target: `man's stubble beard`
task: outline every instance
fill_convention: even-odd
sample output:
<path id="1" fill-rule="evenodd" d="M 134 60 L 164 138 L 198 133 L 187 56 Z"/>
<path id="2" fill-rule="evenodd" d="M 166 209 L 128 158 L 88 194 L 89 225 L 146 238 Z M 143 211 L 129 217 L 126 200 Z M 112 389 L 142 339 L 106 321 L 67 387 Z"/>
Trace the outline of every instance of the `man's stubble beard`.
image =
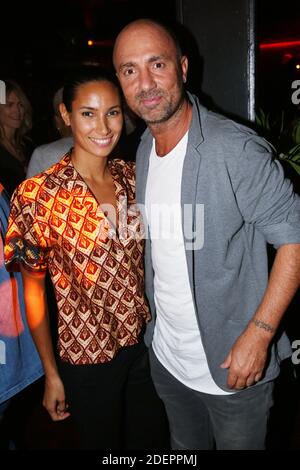
<path id="1" fill-rule="evenodd" d="M 170 103 L 164 110 L 165 111 L 163 115 L 160 118 L 151 120 L 146 118 L 142 116 L 141 117 L 147 125 L 154 125 L 163 123 L 167 122 L 170 118 L 176 114 L 181 107 L 184 101 L 184 95 L 183 93 L 180 99 L 175 107 L 172 107 Z"/>
<path id="2" fill-rule="evenodd" d="M 167 103 L 166 107 L 162 110 L 163 114 L 162 116 L 156 119 L 147 119 L 147 117 L 142 115 L 142 113 L 137 113 L 144 122 L 148 125 L 153 125 L 163 123 L 167 121 L 178 112 L 182 105 L 185 99 L 185 92 L 183 82 L 178 78 L 179 91 L 180 97 L 176 105 L 173 108 L 172 103 Z M 161 93 L 147 95 L 143 93 L 137 97 L 138 100 L 144 97 L 160 96 L 164 96 L 164 94 L 160 92 Z"/>

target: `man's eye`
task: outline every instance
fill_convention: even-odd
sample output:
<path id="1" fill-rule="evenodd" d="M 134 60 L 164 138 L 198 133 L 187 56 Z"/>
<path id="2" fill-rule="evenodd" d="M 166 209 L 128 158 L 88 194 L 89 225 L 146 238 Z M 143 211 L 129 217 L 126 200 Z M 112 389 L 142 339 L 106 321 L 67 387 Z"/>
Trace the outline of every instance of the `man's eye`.
<path id="1" fill-rule="evenodd" d="M 130 69 L 125 70 L 124 75 L 127 76 L 134 74 L 134 69 L 130 68 Z"/>
<path id="2" fill-rule="evenodd" d="M 83 113 L 82 111 L 82 116 L 90 117 L 94 114 L 90 111 L 84 111 Z"/>
<path id="3" fill-rule="evenodd" d="M 159 69 L 164 67 L 164 64 L 160 62 L 154 64 L 154 68 Z"/>

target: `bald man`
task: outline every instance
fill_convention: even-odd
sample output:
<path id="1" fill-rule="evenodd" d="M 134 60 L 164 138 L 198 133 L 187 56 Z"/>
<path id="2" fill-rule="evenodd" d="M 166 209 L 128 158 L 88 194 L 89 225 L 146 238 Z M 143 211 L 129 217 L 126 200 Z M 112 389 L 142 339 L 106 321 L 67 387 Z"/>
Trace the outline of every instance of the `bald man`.
<path id="1" fill-rule="evenodd" d="M 189 60 L 183 55 L 174 34 L 160 24 L 149 20 L 138 20 L 127 25 L 116 38 L 113 57 L 114 66 L 129 107 L 149 126 L 142 138 L 137 154 L 137 200 L 143 210 L 147 229 L 145 258 L 146 274 L 146 291 L 152 312 L 152 321 L 146 332 L 146 341 L 150 348 L 152 374 L 158 393 L 164 402 L 170 423 L 172 449 L 264 449 L 267 429 L 267 421 L 272 403 L 273 381 L 278 376 L 280 361 L 291 354 L 289 341 L 279 327 L 282 318 L 299 285 L 300 247 L 299 199 L 294 193 L 290 182 L 285 180 L 280 164 L 273 159 L 269 145 L 252 130 L 204 108 L 196 97 L 185 91 Z M 275 262 L 268 280 L 267 242 L 277 247 Z"/>

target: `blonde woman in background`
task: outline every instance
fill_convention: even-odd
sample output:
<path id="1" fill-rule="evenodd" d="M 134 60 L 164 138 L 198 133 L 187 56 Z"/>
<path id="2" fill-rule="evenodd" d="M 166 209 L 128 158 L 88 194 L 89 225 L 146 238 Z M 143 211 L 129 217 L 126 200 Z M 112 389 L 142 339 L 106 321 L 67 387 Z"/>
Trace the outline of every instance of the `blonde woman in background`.
<path id="1" fill-rule="evenodd" d="M 0 104 L 0 181 L 10 196 L 11 196 L 14 190 L 25 178 L 27 150 L 30 140 L 28 135 L 32 127 L 32 109 L 29 101 L 21 87 L 15 82 L 11 80 L 4 80 L 6 89 L 6 104 Z"/>

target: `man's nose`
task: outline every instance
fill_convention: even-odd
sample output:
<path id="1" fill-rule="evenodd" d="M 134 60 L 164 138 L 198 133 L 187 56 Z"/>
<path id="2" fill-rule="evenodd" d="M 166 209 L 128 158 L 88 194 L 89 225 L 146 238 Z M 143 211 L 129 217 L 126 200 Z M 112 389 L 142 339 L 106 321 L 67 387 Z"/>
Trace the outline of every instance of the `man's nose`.
<path id="1" fill-rule="evenodd" d="M 155 87 L 156 87 L 156 83 L 152 73 L 147 69 L 140 71 L 140 86 L 142 90 L 149 90 Z"/>

